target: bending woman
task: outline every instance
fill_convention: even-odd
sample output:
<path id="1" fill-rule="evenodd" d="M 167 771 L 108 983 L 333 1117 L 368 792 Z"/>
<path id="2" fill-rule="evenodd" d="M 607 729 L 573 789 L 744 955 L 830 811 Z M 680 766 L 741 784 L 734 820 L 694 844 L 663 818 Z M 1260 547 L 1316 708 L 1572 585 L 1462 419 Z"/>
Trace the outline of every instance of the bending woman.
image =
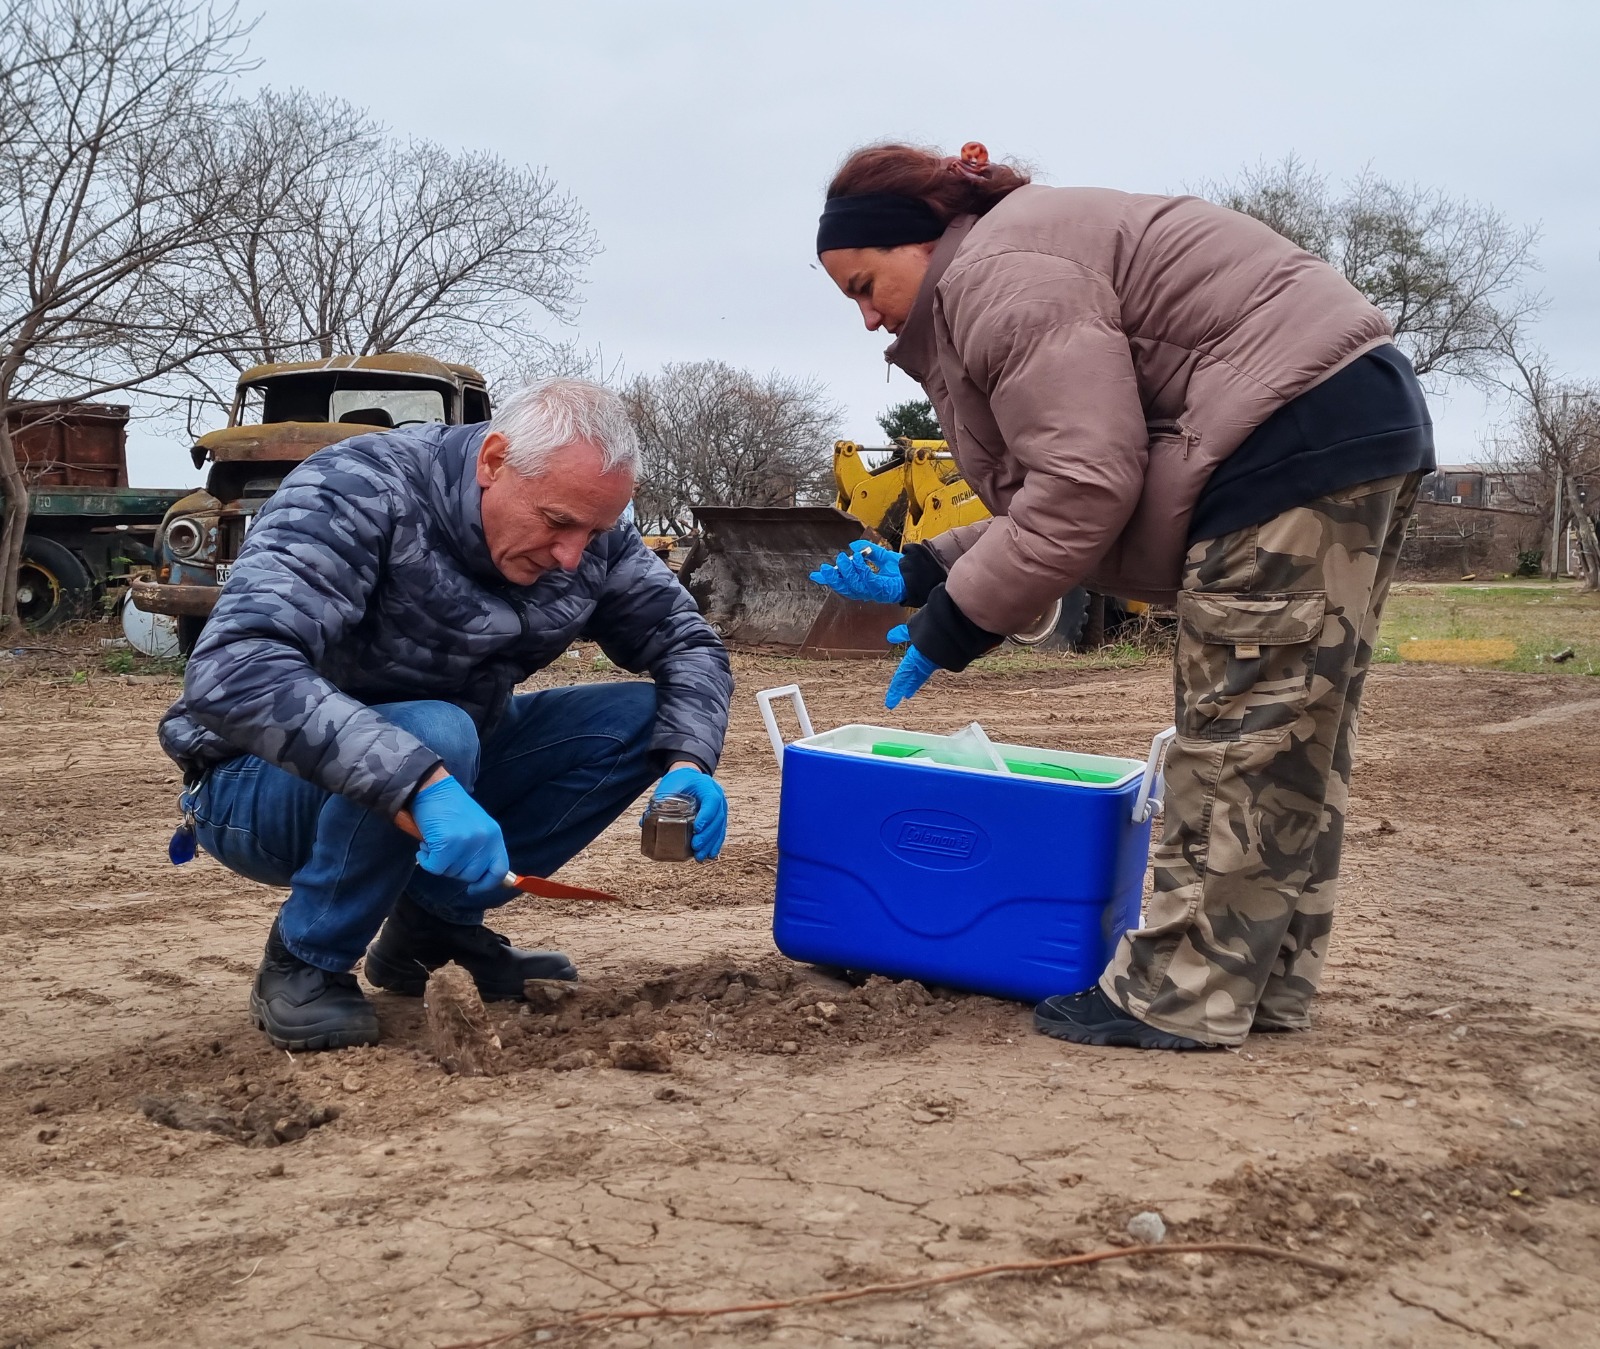
<path id="1" fill-rule="evenodd" d="M 852 154 L 830 185 L 817 239 L 821 263 L 867 324 L 896 334 L 886 356 L 925 388 L 964 476 L 994 517 L 893 554 L 874 548 L 873 563 L 845 553 L 816 576 L 843 594 L 916 606 L 887 705 L 909 696 L 937 669 L 958 671 L 1076 586 L 1177 607 L 1175 741 L 1167 759 L 1165 819 L 1144 926 L 1123 936 L 1096 988 L 1049 999 L 1035 1011 L 1039 1030 L 1082 1043 L 1184 1049 L 1240 1044 L 1248 1032 L 1307 1029 L 1331 930 L 1358 706 L 1383 603 L 1422 475 L 1434 466 L 1431 423 L 1420 387 L 1384 316 L 1335 271 L 1255 220 L 1198 199 L 1038 186 L 971 143 L 952 158 L 893 144 Z"/>

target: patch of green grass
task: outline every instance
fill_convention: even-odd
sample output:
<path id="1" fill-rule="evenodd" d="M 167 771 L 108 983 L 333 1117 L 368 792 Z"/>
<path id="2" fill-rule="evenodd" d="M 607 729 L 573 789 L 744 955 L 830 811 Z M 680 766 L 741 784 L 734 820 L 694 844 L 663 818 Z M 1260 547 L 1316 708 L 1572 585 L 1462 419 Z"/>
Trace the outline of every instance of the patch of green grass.
<path id="1" fill-rule="evenodd" d="M 181 656 L 168 658 L 145 656 L 129 649 L 118 649 L 105 652 L 101 659 L 100 666 L 105 673 L 116 675 L 168 675 L 181 676 L 186 668 L 187 658 Z"/>
<path id="2" fill-rule="evenodd" d="M 1454 584 L 1435 587 L 1442 599 L 1468 604 L 1480 604 L 1511 605 L 1548 603 L 1582 595 L 1574 586 L 1526 581 L 1509 581 L 1500 583 L 1466 584 Z M 1407 585 L 1406 589 L 1419 588 Z"/>
<path id="3" fill-rule="evenodd" d="M 1036 673 L 1066 669 L 1077 671 L 1119 670 L 1137 668 L 1149 663 L 1170 659 L 1169 653 L 1133 641 L 1123 641 L 1082 653 L 1060 652 L 1005 645 L 973 662 L 970 669 L 991 673 Z"/>
<path id="4" fill-rule="evenodd" d="M 1600 595 L 1580 591 L 1575 585 L 1532 581 L 1475 585 L 1407 583 L 1395 586 L 1386 604 L 1375 660 L 1381 663 L 1401 663 L 1407 641 L 1502 639 L 1514 643 L 1515 655 L 1485 667 L 1516 672 L 1586 675 L 1600 675 Z M 1574 655 L 1560 664 L 1549 657 L 1570 647 Z"/>

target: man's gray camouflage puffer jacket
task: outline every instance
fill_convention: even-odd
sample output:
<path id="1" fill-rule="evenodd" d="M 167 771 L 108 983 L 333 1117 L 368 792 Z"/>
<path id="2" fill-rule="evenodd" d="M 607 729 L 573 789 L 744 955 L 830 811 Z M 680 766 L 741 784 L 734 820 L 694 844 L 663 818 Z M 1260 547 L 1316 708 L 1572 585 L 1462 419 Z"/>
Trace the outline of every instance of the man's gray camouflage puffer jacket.
<path id="1" fill-rule="evenodd" d="M 290 473 L 256 519 L 187 667 L 183 695 L 160 722 L 160 742 L 189 778 L 246 751 L 387 816 L 397 812 L 440 757 L 370 707 L 382 702 L 438 699 L 468 711 L 483 733 L 500 717 L 517 682 L 554 661 L 576 638 L 593 639 L 617 666 L 653 677 L 658 695 L 654 750 L 715 768 L 726 730 L 732 682 L 726 650 L 667 567 L 647 549 L 632 524 L 621 525 L 592 542 L 575 572 L 552 571 L 528 588 L 506 583 L 492 563 L 482 529 L 475 461 L 487 426 L 431 425 L 354 438 L 318 452 Z"/>

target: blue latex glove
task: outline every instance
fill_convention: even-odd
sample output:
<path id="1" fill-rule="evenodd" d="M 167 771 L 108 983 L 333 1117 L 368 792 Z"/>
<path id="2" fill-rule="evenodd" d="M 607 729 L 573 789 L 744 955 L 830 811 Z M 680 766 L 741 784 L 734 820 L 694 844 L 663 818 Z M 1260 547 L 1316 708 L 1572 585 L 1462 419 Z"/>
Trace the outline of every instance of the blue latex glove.
<path id="1" fill-rule="evenodd" d="M 906 589 L 901 574 L 901 554 L 880 545 L 858 540 L 849 544 L 849 552 L 840 552 L 832 564 L 823 564 L 809 576 L 811 580 L 836 592 L 846 599 L 894 604 L 903 603 Z"/>
<path id="2" fill-rule="evenodd" d="M 914 644 L 909 646 L 888 686 L 885 697 L 885 707 L 892 710 L 915 694 L 940 667 L 920 652 Z M 888 632 L 885 639 L 891 644 L 910 643 L 911 637 L 907 625 L 899 625 Z"/>
<path id="3" fill-rule="evenodd" d="M 697 861 L 708 861 L 718 856 L 725 840 L 728 814 L 725 793 L 715 778 L 694 767 L 685 765 L 673 769 L 663 776 L 657 786 L 652 799 L 675 795 L 689 798 L 697 804 L 691 841 L 693 854 Z"/>
<path id="4" fill-rule="evenodd" d="M 511 866 L 500 826 L 467 792 L 456 778 L 446 777 L 414 794 L 409 810 L 424 840 L 417 854 L 418 865 L 430 873 L 463 881 L 471 895 L 486 896 L 498 892 Z"/>

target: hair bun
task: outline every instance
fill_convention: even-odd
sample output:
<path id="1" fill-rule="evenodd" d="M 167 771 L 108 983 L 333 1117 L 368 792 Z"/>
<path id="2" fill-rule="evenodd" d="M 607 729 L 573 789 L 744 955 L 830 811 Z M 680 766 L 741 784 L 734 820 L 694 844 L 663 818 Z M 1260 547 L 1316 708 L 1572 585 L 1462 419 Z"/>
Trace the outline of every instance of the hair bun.
<path id="1" fill-rule="evenodd" d="M 952 159 L 951 170 L 974 180 L 981 179 L 986 173 L 990 166 L 989 154 L 985 145 L 977 141 L 969 141 L 962 146 L 957 156 Z"/>
<path id="2" fill-rule="evenodd" d="M 827 190 L 827 199 L 860 194 L 886 193 L 919 199 L 931 207 L 942 225 L 960 215 L 982 216 L 1012 191 L 1028 184 L 1031 176 L 1021 167 L 991 160 L 984 144 L 971 140 L 956 155 L 892 142 L 866 146 L 852 153 L 836 173 Z"/>

